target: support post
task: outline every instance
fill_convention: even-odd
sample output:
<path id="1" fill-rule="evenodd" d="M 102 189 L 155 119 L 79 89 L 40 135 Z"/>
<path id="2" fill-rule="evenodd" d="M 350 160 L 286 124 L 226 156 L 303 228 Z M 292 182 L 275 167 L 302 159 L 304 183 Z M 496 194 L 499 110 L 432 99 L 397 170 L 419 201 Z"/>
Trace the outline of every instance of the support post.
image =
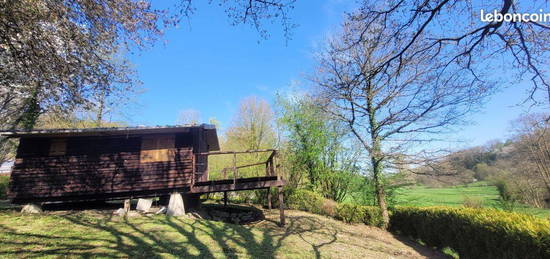
<path id="1" fill-rule="evenodd" d="M 226 192 L 225 190 L 224 195 L 224 206 L 227 206 L 228 200 L 227 190 Z"/>
<path id="2" fill-rule="evenodd" d="M 236 158 L 236 153 L 234 153 L 233 156 L 233 172 L 234 180 L 234 184 L 236 184 L 237 173 Z"/>
<path id="3" fill-rule="evenodd" d="M 271 202 L 272 197 L 271 192 L 271 188 L 268 187 L 267 190 L 267 197 L 268 209 L 272 210 L 270 209 L 272 209 L 272 200 Z"/>
<path id="4" fill-rule="evenodd" d="M 169 203 L 166 214 L 169 216 L 181 216 L 185 215 L 185 209 L 183 201 L 183 199 L 180 193 L 176 192 L 175 192 L 170 195 L 170 198 Z"/>
<path id="5" fill-rule="evenodd" d="M 124 209 L 125 213 L 128 213 L 130 210 L 131 203 L 131 199 L 125 199 L 124 202 Z"/>
<path id="6" fill-rule="evenodd" d="M 196 176 L 196 156 L 198 155 L 192 154 L 192 179 L 191 186 L 194 186 L 195 184 L 196 178 L 195 180 Z"/>
<path id="7" fill-rule="evenodd" d="M 152 205 L 153 200 L 151 199 L 147 199 L 139 198 L 138 201 L 136 208 L 136 210 L 144 212 L 148 212 Z"/>
<path id="8" fill-rule="evenodd" d="M 279 185 L 278 189 L 279 211 L 280 209 L 280 225 L 281 227 L 285 225 L 284 205 L 283 196 L 283 187 Z"/>

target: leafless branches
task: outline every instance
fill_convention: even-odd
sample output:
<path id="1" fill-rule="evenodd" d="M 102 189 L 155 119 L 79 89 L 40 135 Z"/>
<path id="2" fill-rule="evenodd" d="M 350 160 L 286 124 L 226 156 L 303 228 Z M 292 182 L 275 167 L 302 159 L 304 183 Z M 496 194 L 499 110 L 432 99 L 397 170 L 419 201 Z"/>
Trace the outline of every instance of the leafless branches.
<path id="1" fill-rule="evenodd" d="M 329 104 L 327 110 L 336 117 L 347 124 L 351 132 L 368 153 L 378 201 L 383 213 L 383 217 L 387 219 L 384 189 L 381 178 L 385 168 L 392 167 L 392 162 L 410 162 L 420 158 L 414 154 L 419 153 L 420 147 L 416 146 L 420 143 L 433 141 L 433 137 L 448 131 L 451 126 L 461 123 L 464 115 L 475 109 L 492 88 L 466 71 L 464 67 L 448 63 L 429 52 L 422 52 L 429 40 L 420 34 L 411 42 L 409 37 L 396 36 L 395 23 L 389 17 L 388 20 L 367 22 L 352 15 L 344 25 L 342 33 L 330 40 L 326 49 L 318 57 L 318 73 L 313 78 L 314 83 L 320 87 L 323 96 Z M 403 55 L 403 48 L 417 54 L 413 55 Z"/>
<path id="2" fill-rule="evenodd" d="M 502 0 L 489 3 L 480 1 L 437 0 L 435 1 L 402 0 L 385 2 L 378 1 L 374 3 L 365 0 L 360 12 L 352 15 L 352 20 L 361 21 L 365 26 L 355 42 L 359 44 L 370 36 L 366 32 L 378 26 L 388 31 L 388 43 L 401 42 L 394 53 L 375 69 L 383 71 L 405 69 L 406 60 L 417 57 L 430 56 L 435 59 L 444 60 L 447 65 L 457 64 L 469 72 L 475 80 L 483 82 L 495 81 L 501 84 L 505 82 L 516 82 L 524 76 L 528 76 L 532 83 L 528 98 L 535 103 L 550 103 L 550 83 L 546 69 L 548 65 L 549 52 L 547 40 L 550 36 L 550 26 L 537 22 L 484 22 L 480 20 L 480 10 L 484 9 L 487 13 L 497 9 L 502 14 L 524 12 L 539 12 L 540 8 L 548 10 L 547 1 L 522 1 Z M 480 76 L 487 70 L 500 73 L 515 72 L 514 77 L 508 78 L 501 76 Z M 537 93 L 545 93 L 544 102 L 537 98 Z M 419 41 L 423 43 L 421 47 L 415 47 Z"/>

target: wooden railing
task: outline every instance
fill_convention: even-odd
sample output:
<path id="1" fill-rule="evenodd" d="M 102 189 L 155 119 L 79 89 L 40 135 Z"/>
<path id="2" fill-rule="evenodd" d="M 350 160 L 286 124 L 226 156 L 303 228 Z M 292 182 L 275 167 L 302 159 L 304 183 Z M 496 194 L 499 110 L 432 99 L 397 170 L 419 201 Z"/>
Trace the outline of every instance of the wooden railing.
<path id="1" fill-rule="evenodd" d="M 273 149 L 260 149 L 258 150 L 236 151 L 218 151 L 198 153 L 198 155 L 204 155 L 208 156 L 215 155 L 232 155 L 232 165 L 221 170 L 221 175 L 223 175 L 223 179 L 215 179 L 218 180 L 226 180 L 231 178 L 228 178 L 228 172 L 232 172 L 232 178 L 234 182 L 235 183 L 239 177 L 239 169 L 257 166 L 265 165 L 265 176 L 275 176 L 279 179 L 281 178 L 277 171 L 276 160 L 277 154 L 277 150 Z M 266 161 L 248 164 L 241 165 L 237 165 L 237 155 L 242 154 L 267 153 L 265 152 L 271 152 Z"/>

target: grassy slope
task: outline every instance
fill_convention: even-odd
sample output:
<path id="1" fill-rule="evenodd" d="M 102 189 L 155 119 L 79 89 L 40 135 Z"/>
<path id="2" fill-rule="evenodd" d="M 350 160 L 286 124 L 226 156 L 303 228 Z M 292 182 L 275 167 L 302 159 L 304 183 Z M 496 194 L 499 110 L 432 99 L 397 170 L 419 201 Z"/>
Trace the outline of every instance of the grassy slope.
<path id="1" fill-rule="evenodd" d="M 397 190 L 397 195 L 396 200 L 398 205 L 411 206 L 462 206 L 465 198 L 479 199 L 483 202 L 483 206 L 498 208 L 500 207 L 498 200 L 499 196 L 498 192 L 495 186 L 487 185 L 487 182 L 478 182 L 473 184 L 441 188 L 431 188 L 423 186 L 408 187 Z M 550 217 L 550 209 L 536 209 L 518 205 L 516 211 L 543 217 Z"/>
<path id="2" fill-rule="evenodd" d="M 364 225 L 349 225 L 329 218 L 298 211 L 287 211 L 287 225 L 284 229 L 277 227 L 278 211 L 266 211 L 266 220 L 255 225 L 243 226 L 212 221 L 160 216 L 123 218 L 116 217 L 91 211 L 56 215 L 22 215 L 16 211 L 0 211 L 0 257 L 58 257 L 64 255 L 71 257 L 136 257 L 140 258 L 175 257 L 233 258 L 238 257 L 271 258 L 309 258 L 313 257 L 346 258 L 391 258 L 440 257 L 439 253 L 407 241 L 400 241 L 390 233 Z"/>

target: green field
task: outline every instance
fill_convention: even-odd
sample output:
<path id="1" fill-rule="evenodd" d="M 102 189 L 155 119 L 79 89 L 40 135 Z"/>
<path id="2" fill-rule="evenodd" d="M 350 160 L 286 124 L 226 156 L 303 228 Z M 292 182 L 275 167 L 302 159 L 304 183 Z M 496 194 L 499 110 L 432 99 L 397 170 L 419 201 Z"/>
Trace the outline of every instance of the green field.
<path id="1" fill-rule="evenodd" d="M 499 201 L 499 195 L 495 186 L 490 185 L 486 182 L 478 182 L 472 184 L 440 188 L 433 188 L 422 186 L 407 187 L 396 190 L 396 204 L 404 206 L 463 206 L 464 200 L 466 199 L 479 200 L 484 207 L 501 208 Z M 525 213 L 547 218 L 550 217 L 550 209 L 542 209 L 532 208 L 519 204 L 515 206 L 514 211 Z"/>

